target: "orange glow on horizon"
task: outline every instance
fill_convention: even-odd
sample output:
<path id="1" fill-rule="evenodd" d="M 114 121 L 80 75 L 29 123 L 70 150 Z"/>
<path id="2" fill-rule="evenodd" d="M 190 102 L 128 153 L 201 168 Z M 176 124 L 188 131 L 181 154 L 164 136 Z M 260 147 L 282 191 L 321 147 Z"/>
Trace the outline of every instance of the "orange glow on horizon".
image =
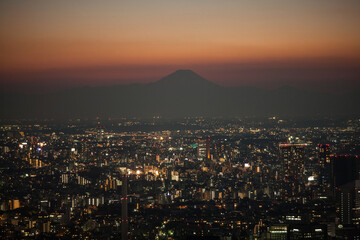
<path id="1" fill-rule="evenodd" d="M 334 57 L 358 60 L 360 57 L 351 45 L 345 48 L 330 44 L 327 46 L 323 44 L 307 46 L 239 46 L 233 46 L 217 44 L 171 43 L 145 44 L 97 43 L 82 42 L 60 43 L 32 42 L 22 43 L 14 42 L 5 47 L 3 53 L 4 57 L 0 58 L 0 72 L 43 70 L 57 68 L 68 68 L 89 66 L 120 65 L 138 65 L 171 64 L 175 65 L 188 64 L 202 64 L 232 62 L 236 63 L 247 62 L 257 62 L 273 60 L 299 59 L 329 57 Z"/>
<path id="2" fill-rule="evenodd" d="M 348 76 L 344 62 L 353 68 L 351 78 L 356 78 L 360 64 L 360 31 L 358 27 L 360 20 L 360 1 L 353 0 L 286 1 L 282 0 L 234 1 L 206 0 L 164 1 L 160 0 L 146 1 L 109 1 L 85 0 L 71 1 L 20 0 L 16 1 L 0 1 L 0 73 L 2 77 L 0 81 L 8 83 L 20 77 L 23 82 L 27 76 L 31 79 L 59 79 L 77 77 L 102 80 L 102 78 L 117 78 L 136 79 L 143 78 L 150 74 L 147 79 L 162 76 L 177 67 L 183 67 L 203 70 L 207 65 L 219 69 L 217 74 L 221 73 L 224 78 L 237 79 L 239 72 L 225 66 L 250 63 L 248 69 L 272 63 L 277 68 L 287 68 L 277 62 L 293 62 L 300 65 L 296 69 L 307 68 L 316 59 L 326 62 L 336 59 L 340 69 L 336 76 Z M 260 78 L 278 79 L 278 75 L 259 67 L 259 72 L 254 74 Z M 324 73 L 309 71 L 302 78 L 311 79 Z M 141 69 L 153 66 L 155 70 L 147 70 L 140 74 Z M 241 69 L 242 76 L 248 77 L 247 69 Z"/>

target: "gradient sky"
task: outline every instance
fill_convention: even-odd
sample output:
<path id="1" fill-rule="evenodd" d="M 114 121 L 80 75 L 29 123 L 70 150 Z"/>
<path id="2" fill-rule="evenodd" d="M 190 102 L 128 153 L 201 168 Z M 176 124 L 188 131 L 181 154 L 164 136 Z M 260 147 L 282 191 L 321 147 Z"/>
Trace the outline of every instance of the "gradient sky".
<path id="1" fill-rule="evenodd" d="M 0 86 L 4 89 L 31 90 L 45 90 L 88 85 L 93 86 L 154 81 L 178 69 L 192 69 L 211 81 L 227 86 L 242 86 L 246 85 L 273 88 L 285 85 L 295 86 L 301 88 L 345 91 L 360 89 L 360 0 L 304 0 L 300 1 L 284 0 L 181 0 L 120 0 L 63 0 L 59 1 L 39 0 L 0 0 Z"/>

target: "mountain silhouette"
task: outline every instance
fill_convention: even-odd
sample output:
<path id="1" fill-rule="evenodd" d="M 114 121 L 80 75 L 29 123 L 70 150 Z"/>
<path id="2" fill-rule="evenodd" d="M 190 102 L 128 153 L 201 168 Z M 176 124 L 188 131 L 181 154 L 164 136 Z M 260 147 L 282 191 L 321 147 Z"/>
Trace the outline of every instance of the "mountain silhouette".
<path id="1" fill-rule="evenodd" d="M 217 85 L 207 80 L 191 70 L 178 70 L 163 78 L 156 82 L 154 83 L 157 85 L 171 86 L 184 87 L 206 87 L 206 86 L 210 87 L 214 87 Z"/>
<path id="2" fill-rule="evenodd" d="M 137 84 L 96 87 L 85 87 L 65 90 L 50 94 L 27 94 L 1 93 L 0 118 L 5 119 L 34 118 L 55 118 L 59 119 L 89 117 L 125 117 L 129 116 L 138 117 L 145 117 L 160 116 L 172 118 L 191 116 L 243 116 L 247 115 L 256 116 L 274 116 L 307 117 L 323 115 L 332 116 L 339 116 L 358 115 L 360 111 L 358 103 L 360 99 L 360 94 L 356 93 L 340 95 L 317 93 L 301 90 L 287 86 L 273 90 L 269 90 L 253 87 L 223 87 L 207 80 L 191 70 L 179 70 L 155 82 L 146 84 Z"/>

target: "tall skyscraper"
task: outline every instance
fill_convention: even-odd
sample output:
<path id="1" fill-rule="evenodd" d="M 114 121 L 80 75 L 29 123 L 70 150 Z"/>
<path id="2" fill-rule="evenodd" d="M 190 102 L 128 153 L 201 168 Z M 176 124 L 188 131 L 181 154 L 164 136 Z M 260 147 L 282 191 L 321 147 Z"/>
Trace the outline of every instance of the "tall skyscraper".
<path id="1" fill-rule="evenodd" d="M 339 222 L 343 224 L 356 224 L 360 223 L 360 159 L 356 156 L 340 155 L 342 156 L 334 156 L 332 159 L 332 180 L 336 199 Z"/>
<path id="2" fill-rule="evenodd" d="M 285 200 L 290 201 L 294 201 L 292 200 L 298 201 L 299 199 L 295 197 L 304 190 L 304 180 L 303 182 L 304 175 L 304 162 L 305 144 L 294 144 L 286 143 L 284 144 L 279 144 L 280 158 L 282 165 L 281 178 L 282 179 L 281 186 L 282 196 Z"/>
<path id="3" fill-rule="evenodd" d="M 318 147 L 318 162 L 320 166 L 325 166 L 325 165 L 330 163 L 330 145 L 328 144 L 319 144 Z"/>
<path id="4" fill-rule="evenodd" d="M 360 180 L 355 180 L 347 183 L 336 188 L 335 193 L 336 191 L 337 209 L 338 217 L 340 223 L 345 224 L 360 224 L 360 212 L 358 212 L 360 209 Z"/>
<path id="5" fill-rule="evenodd" d="M 331 166 L 330 149 L 330 145 L 328 144 L 319 144 L 317 148 L 318 152 L 318 165 L 317 163 L 318 183 L 320 187 L 321 185 L 323 193 L 330 192 L 331 192 L 331 184 L 332 186 L 331 179 Z"/>
<path id="6" fill-rule="evenodd" d="M 198 139 L 198 158 L 202 160 L 205 159 L 210 159 L 210 136 L 208 136 L 204 139 Z"/>
<path id="7" fill-rule="evenodd" d="M 122 194 L 121 198 L 122 214 L 122 219 L 121 228 L 122 240 L 127 240 L 128 238 L 128 188 L 127 169 L 126 169 L 122 176 Z M 127 160 L 126 158 L 126 162 L 127 164 Z"/>
<path id="8" fill-rule="evenodd" d="M 290 144 L 286 143 L 284 144 L 279 144 L 280 155 L 280 159 L 282 164 L 282 169 L 283 177 L 285 178 L 294 179 L 298 179 L 302 177 L 303 177 L 304 169 L 304 160 L 305 148 L 306 144 Z"/>
<path id="9" fill-rule="evenodd" d="M 340 155 L 336 155 L 332 157 L 332 176 L 333 186 L 336 188 L 348 183 L 349 182 L 357 180 L 360 180 L 360 164 L 358 156 Z"/>

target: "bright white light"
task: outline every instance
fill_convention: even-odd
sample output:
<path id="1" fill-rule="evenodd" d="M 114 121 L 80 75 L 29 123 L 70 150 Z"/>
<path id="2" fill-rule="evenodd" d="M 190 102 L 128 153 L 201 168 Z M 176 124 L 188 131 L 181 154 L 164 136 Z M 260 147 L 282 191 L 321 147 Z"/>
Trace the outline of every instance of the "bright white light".
<path id="1" fill-rule="evenodd" d="M 244 166 L 245 168 L 249 168 L 250 166 L 250 164 L 249 163 L 245 163 Z"/>
<path id="2" fill-rule="evenodd" d="M 308 176 L 308 181 L 314 181 L 315 179 L 315 177 L 314 176 L 310 176 L 309 178 Z"/>

